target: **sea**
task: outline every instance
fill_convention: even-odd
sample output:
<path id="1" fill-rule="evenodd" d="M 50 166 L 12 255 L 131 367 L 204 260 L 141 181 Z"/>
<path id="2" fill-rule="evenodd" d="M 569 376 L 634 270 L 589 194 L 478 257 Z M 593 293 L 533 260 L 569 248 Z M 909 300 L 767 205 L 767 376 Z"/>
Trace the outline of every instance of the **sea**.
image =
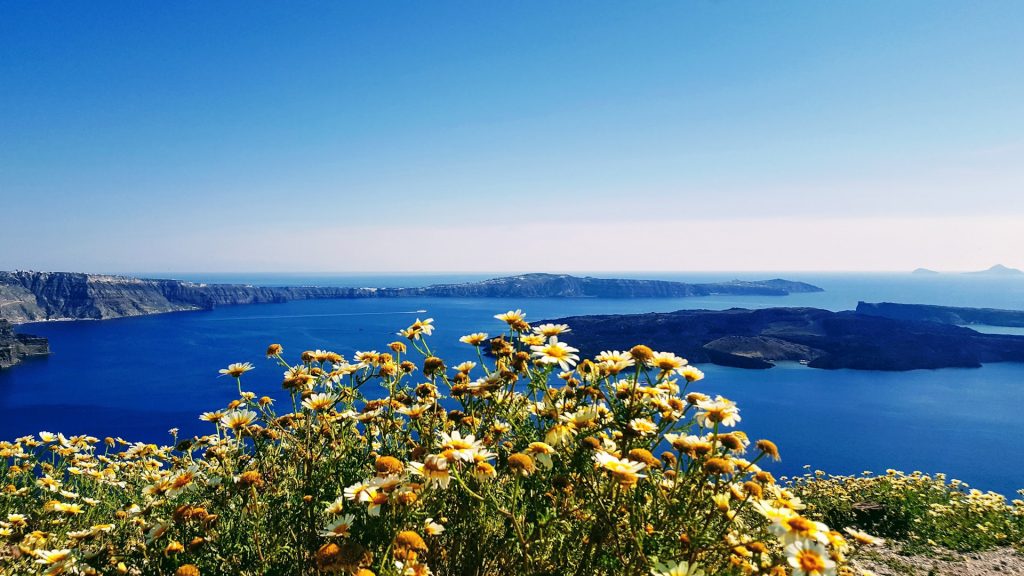
<path id="1" fill-rule="evenodd" d="M 504 326 L 492 315 L 511 309 L 523 309 L 531 321 L 576 315 L 706 309 L 806 306 L 839 311 L 853 309 L 860 300 L 1015 309 L 1024 309 L 1024 277 L 947 274 L 934 275 L 841 273 L 599 273 L 592 276 L 643 278 L 698 282 L 783 278 L 808 282 L 824 288 L 824 292 L 775 296 L 720 296 L 673 299 L 507 299 L 417 298 L 307 301 L 223 307 L 212 310 L 109 320 L 32 323 L 19 326 L 18 331 L 49 337 L 53 354 L 0 372 L 0 440 L 46 431 L 121 437 L 127 440 L 166 443 L 173 427 L 183 436 L 210 432 L 210 425 L 197 419 L 198 413 L 222 407 L 237 395 L 235 383 L 217 372 L 232 362 L 252 362 L 257 368 L 242 378 L 245 389 L 285 401 L 280 368 L 263 356 L 268 343 L 280 343 L 293 359 L 306 349 L 327 349 L 350 356 L 357 350 L 383 349 L 399 330 L 418 318 L 433 318 L 437 327 L 429 343 L 451 365 L 474 356 L 470 348 L 457 342 L 459 335 L 480 331 L 498 334 Z M 778 476 L 793 476 L 820 469 L 832 474 L 884 473 L 885 469 L 946 473 L 982 490 L 992 490 L 1011 496 L 1024 482 L 1024 364 L 998 363 L 977 368 L 887 372 L 813 369 L 796 363 L 783 363 L 769 370 L 747 370 L 700 364 L 707 377 L 692 389 L 735 399 L 741 409 L 741 428 L 753 439 L 768 438 L 779 444 L 783 460 L 767 467 Z M 410 286 L 479 280 L 496 274 L 366 275 L 254 274 L 163 274 L 136 272 L 136 276 L 261 285 Z M 1024 335 L 1024 329 L 972 326 L 975 330 Z"/>

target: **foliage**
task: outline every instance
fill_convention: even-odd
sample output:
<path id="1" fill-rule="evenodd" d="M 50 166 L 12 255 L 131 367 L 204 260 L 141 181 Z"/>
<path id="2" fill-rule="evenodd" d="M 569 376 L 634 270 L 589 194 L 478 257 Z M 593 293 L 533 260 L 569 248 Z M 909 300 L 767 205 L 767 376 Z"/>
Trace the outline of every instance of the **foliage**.
<path id="1" fill-rule="evenodd" d="M 296 363 L 286 361 L 280 346 L 271 345 L 266 356 L 284 370 L 284 402 L 246 392 L 241 382 L 253 365 L 239 362 L 220 371 L 237 384 L 239 397 L 223 410 L 202 414 L 212 433 L 165 446 L 45 432 L 0 444 L 0 562 L 11 573 L 176 575 L 345 573 L 358 575 L 637 574 L 831 574 L 843 569 L 848 555 L 873 538 L 857 532 L 849 539 L 801 515 L 802 503 L 758 464 L 779 455 L 775 445 L 732 429 L 741 418 L 732 401 L 687 390 L 704 375 L 676 355 L 638 346 L 580 361 L 576 350 L 558 339 L 570 329 L 563 325 L 530 326 L 518 310 L 496 316 L 504 324 L 503 335 L 470 334 L 461 338 L 476 360 L 450 365 L 429 351 L 432 320 L 416 320 L 386 352 L 357 352 L 351 360 L 327 351 L 306 351 Z"/>
<path id="2" fill-rule="evenodd" d="M 958 480 L 947 481 L 944 474 L 927 475 L 919 472 L 909 474 L 889 469 L 885 475 L 877 476 L 866 472 L 861 476 L 832 476 L 820 471 L 794 479 L 789 485 L 807 504 L 807 514 L 837 527 L 857 526 L 878 535 L 902 540 L 914 551 L 937 546 L 961 552 L 984 550 L 1007 545 L 1024 546 L 1024 500 L 1018 499 L 1008 503 L 1005 497 L 997 493 L 977 490 Z"/>

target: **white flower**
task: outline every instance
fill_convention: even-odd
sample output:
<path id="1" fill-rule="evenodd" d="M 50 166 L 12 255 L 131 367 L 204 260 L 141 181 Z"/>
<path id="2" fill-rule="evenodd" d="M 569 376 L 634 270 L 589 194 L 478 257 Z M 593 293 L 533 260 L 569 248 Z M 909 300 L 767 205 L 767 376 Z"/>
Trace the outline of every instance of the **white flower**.
<path id="1" fill-rule="evenodd" d="M 786 547 L 787 561 L 793 569 L 793 576 L 830 576 L 836 574 L 836 564 L 829 556 L 827 550 L 821 543 L 803 540 L 799 540 Z"/>
<path id="2" fill-rule="evenodd" d="M 354 515 L 348 514 L 331 523 L 320 534 L 327 537 L 347 537 L 350 535 L 350 531 L 355 519 Z"/>
<path id="3" fill-rule="evenodd" d="M 651 571 L 651 576 L 705 576 L 704 570 L 696 563 L 692 565 L 685 561 L 678 562 L 680 563 L 670 562 L 656 562 Z"/>
<path id="4" fill-rule="evenodd" d="M 556 364 L 560 366 L 562 370 L 568 370 L 579 361 L 579 357 L 576 353 L 580 351 L 559 341 L 556 335 L 549 340 L 548 344 L 531 346 L 531 350 L 541 363 L 552 364 Z"/>
<path id="5" fill-rule="evenodd" d="M 533 327 L 535 333 L 545 337 L 549 337 L 556 336 L 563 333 L 572 332 L 568 325 L 564 324 L 559 324 L 547 323 Z"/>
<path id="6" fill-rule="evenodd" d="M 248 362 L 243 363 L 232 363 L 226 368 L 218 370 L 221 375 L 228 375 L 237 378 L 246 372 L 254 369 L 254 366 Z"/>

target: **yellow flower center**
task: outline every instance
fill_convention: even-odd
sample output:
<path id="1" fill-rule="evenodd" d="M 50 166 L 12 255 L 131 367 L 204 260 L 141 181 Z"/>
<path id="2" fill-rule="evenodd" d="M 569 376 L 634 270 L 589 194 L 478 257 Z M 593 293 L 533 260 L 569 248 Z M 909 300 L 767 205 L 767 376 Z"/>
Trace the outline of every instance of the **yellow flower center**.
<path id="1" fill-rule="evenodd" d="M 815 552 L 806 550 L 799 552 L 798 558 L 798 562 L 802 571 L 806 573 L 820 573 L 825 571 L 825 563 L 823 558 Z"/>

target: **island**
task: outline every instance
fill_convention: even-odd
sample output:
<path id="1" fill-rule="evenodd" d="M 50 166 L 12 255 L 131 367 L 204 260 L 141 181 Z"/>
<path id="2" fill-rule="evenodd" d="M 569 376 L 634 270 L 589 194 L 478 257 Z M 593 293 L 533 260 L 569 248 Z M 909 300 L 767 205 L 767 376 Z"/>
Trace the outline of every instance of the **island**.
<path id="1" fill-rule="evenodd" d="M 987 269 L 979 271 L 967 272 L 964 274 L 977 275 L 1006 276 L 1017 276 L 1024 275 L 1024 271 L 1015 268 L 1011 268 L 1001 264 L 997 264 Z"/>
<path id="2" fill-rule="evenodd" d="M 901 320 L 924 321 L 956 325 L 969 325 L 973 324 L 1010 327 L 1024 327 L 1024 311 L 987 308 L 956 307 L 918 304 L 905 304 L 885 302 L 879 303 L 859 302 L 856 309 L 857 313 Z"/>
<path id="3" fill-rule="evenodd" d="M 37 356 L 44 356 L 50 353 L 48 341 L 44 338 L 25 334 L 15 333 L 10 322 L 0 319 L 0 369 L 8 368 L 19 363 L 26 358 Z"/>
<path id="4" fill-rule="evenodd" d="M 917 268 L 911 272 L 911 274 L 918 275 L 937 275 L 940 273 L 932 269 L 924 268 Z"/>
<path id="5" fill-rule="evenodd" d="M 983 334 L 970 329 L 937 322 L 889 318 L 852 311 L 835 312 L 812 308 L 769 308 L 760 310 L 732 309 L 722 311 L 702 310 L 683 310 L 667 313 L 583 316 L 554 319 L 549 322 L 568 324 L 572 329 L 572 344 L 589 356 L 605 350 L 629 350 L 634 344 L 645 343 L 658 349 L 674 351 L 695 363 L 712 363 L 731 367 L 762 369 L 770 368 L 778 361 L 798 361 L 813 368 L 897 371 L 954 367 L 977 367 L 990 362 L 1024 362 L 1024 336 Z"/>
<path id="6" fill-rule="evenodd" d="M 473 282 L 404 288 L 289 286 L 277 287 L 236 284 L 210 284 L 164 279 L 145 279 L 123 276 L 57 272 L 14 271 L 0 273 L 0 318 L 16 323 L 50 320 L 83 319 L 104 319 L 193 310 L 207 310 L 226 305 L 273 303 L 312 299 L 432 297 L 523 298 L 684 298 L 725 294 L 740 295 L 781 296 L 801 292 L 822 292 L 821 288 L 810 284 L 779 279 L 709 283 L 689 283 L 655 280 L 594 278 L 559 274 L 525 274 Z"/>

